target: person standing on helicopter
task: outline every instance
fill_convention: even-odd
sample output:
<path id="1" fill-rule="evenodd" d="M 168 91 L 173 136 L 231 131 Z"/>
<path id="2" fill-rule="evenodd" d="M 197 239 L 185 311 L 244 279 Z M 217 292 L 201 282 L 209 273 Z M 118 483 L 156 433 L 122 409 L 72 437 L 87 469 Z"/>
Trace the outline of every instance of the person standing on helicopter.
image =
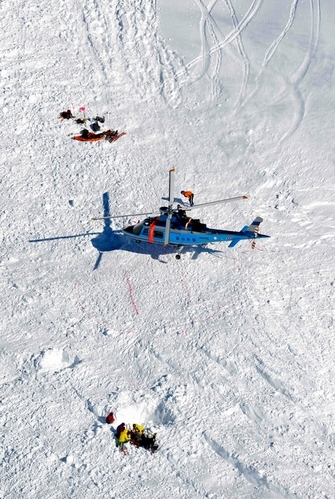
<path id="1" fill-rule="evenodd" d="M 193 206 L 194 202 L 194 196 L 193 192 L 189 190 L 187 191 L 182 190 L 181 193 L 183 196 L 189 200 L 190 206 Z"/>

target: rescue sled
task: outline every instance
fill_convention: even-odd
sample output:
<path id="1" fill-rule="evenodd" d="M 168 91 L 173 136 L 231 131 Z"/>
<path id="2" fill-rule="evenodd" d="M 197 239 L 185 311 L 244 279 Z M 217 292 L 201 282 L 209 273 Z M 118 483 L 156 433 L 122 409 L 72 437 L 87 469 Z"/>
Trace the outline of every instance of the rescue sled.
<path id="1" fill-rule="evenodd" d="M 107 131 L 97 134 L 90 132 L 81 135 L 77 135 L 72 138 L 75 140 L 85 142 L 98 142 L 106 139 L 110 142 L 113 142 L 117 140 L 122 136 L 126 134 L 124 131 L 119 133 L 111 130 L 107 130 Z"/>
<path id="2" fill-rule="evenodd" d="M 75 140 L 85 142 L 97 142 L 101 141 L 105 139 L 105 134 L 103 133 L 97 134 L 90 132 L 89 132 L 85 135 L 77 135 L 72 138 Z"/>

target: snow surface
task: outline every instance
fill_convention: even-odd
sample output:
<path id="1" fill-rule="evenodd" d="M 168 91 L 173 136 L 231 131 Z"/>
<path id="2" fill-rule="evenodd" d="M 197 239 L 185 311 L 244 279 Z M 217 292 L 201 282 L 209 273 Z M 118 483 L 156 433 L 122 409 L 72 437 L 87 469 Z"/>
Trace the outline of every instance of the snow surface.
<path id="1" fill-rule="evenodd" d="M 1 398 L 0 497 L 13 499 L 114 498 L 120 499 L 223 498 L 335 498 L 334 239 L 335 218 L 334 117 L 335 17 L 333 0 L 52 0 L 36 2 L 2 0 L 0 5 L 2 153 L 1 158 Z M 182 188 L 195 191 L 195 204 L 248 193 L 250 200 L 203 209 L 197 215 L 211 227 L 238 230 L 258 216 L 265 218 L 260 230 L 272 236 L 252 249 L 246 241 L 229 250 L 225 243 L 185 252 L 177 262 L 174 248 L 134 243 L 119 234 L 125 219 L 94 223 L 90 217 L 157 210 L 167 196 L 169 168 L 176 167 L 176 198 Z M 82 144 L 70 139 L 81 128 L 73 121 L 58 121 L 59 113 L 69 108 L 78 116 L 80 106 L 86 106 L 86 116 L 106 115 L 106 127 L 128 132 L 117 143 Z M 143 424 L 156 431 L 160 448 L 156 455 L 131 447 L 126 457 L 115 447 L 113 429 L 121 422 Z M 103 421 L 111 409 L 118 417 L 112 428 Z"/>

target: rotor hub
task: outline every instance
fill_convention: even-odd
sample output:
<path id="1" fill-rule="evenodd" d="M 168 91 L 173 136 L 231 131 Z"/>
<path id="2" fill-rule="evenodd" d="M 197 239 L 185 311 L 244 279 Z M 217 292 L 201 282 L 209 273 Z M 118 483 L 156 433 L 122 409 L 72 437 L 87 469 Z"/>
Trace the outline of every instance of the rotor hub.
<path id="1" fill-rule="evenodd" d="M 160 214 L 168 215 L 174 213 L 176 210 L 171 207 L 173 206 L 164 206 L 159 208 Z"/>

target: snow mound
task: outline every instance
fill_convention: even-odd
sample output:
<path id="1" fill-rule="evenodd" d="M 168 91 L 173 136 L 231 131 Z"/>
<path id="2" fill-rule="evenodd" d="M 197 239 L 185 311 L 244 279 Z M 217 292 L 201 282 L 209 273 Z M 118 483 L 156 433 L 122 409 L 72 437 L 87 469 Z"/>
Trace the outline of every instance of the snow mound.
<path id="1" fill-rule="evenodd" d="M 152 426 L 167 425 L 173 423 L 175 420 L 175 416 L 170 408 L 166 404 L 164 400 L 159 400 L 148 396 L 142 395 L 140 400 L 134 400 L 130 392 L 123 392 L 119 398 L 118 403 L 119 407 L 116 412 L 116 425 L 124 422 L 131 425 L 135 423 L 139 423 L 148 426 Z"/>
<path id="2" fill-rule="evenodd" d="M 34 363 L 37 369 L 43 372 L 58 372 L 66 368 L 73 367 L 80 362 L 77 356 L 70 355 L 68 352 L 62 349 L 55 349 L 51 348 L 41 353 Z"/>

